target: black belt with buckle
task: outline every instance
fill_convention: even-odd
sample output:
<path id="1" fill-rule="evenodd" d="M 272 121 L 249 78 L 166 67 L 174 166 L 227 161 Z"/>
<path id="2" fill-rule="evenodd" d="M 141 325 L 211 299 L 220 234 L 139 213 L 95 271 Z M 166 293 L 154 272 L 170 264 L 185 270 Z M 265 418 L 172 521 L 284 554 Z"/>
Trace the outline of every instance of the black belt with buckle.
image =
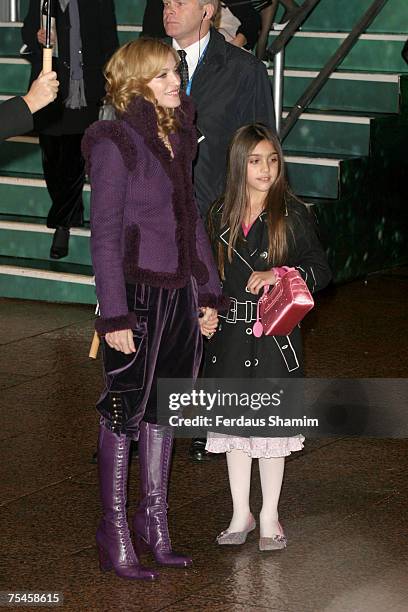
<path id="1" fill-rule="evenodd" d="M 243 302 L 239 302 L 234 298 L 230 298 L 230 307 L 228 311 L 227 315 L 219 314 L 220 317 L 224 319 L 228 323 L 235 323 L 239 321 L 243 321 L 247 323 L 250 323 L 257 320 L 257 302 L 247 301 Z"/>

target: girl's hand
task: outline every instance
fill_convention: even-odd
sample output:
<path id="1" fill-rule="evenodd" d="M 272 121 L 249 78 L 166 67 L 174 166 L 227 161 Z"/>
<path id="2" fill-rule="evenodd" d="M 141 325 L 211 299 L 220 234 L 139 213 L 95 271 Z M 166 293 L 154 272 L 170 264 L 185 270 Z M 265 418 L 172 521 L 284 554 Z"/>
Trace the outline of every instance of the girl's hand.
<path id="1" fill-rule="evenodd" d="M 122 330 L 111 332 L 105 334 L 105 339 L 108 345 L 112 348 L 123 353 L 128 354 L 135 353 L 136 350 L 133 337 L 133 333 L 131 329 L 125 329 L 127 330 Z"/>
<path id="2" fill-rule="evenodd" d="M 204 307 L 199 309 L 203 313 L 203 317 L 199 317 L 199 322 L 201 333 L 206 336 L 210 337 L 216 332 L 218 325 L 218 316 L 216 310 L 208 307 Z"/>
<path id="3" fill-rule="evenodd" d="M 272 270 L 263 272 L 257 271 L 252 273 L 247 283 L 247 288 L 252 294 L 257 295 L 262 288 L 266 285 L 274 285 L 278 279 L 275 274 Z"/>

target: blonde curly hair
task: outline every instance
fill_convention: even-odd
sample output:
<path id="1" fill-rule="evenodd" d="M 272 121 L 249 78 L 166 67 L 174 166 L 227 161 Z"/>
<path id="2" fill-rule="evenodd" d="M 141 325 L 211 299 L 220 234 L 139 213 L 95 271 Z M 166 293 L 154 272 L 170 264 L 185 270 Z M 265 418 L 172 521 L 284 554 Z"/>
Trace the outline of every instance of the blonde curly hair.
<path id="1" fill-rule="evenodd" d="M 116 51 L 105 66 L 104 74 L 106 79 L 106 102 L 110 104 L 120 113 L 124 113 L 134 96 L 141 96 L 154 104 L 157 113 L 159 135 L 165 137 L 177 130 L 178 126 L 173 109 L 160 107 L 157 102 L 153 93 L 147 84 L 160 73 L 170 53 L 178 64 L 179 56 L 174 49 L 159 39 L 145 38 L 140 38 L 125 44 Z"/>

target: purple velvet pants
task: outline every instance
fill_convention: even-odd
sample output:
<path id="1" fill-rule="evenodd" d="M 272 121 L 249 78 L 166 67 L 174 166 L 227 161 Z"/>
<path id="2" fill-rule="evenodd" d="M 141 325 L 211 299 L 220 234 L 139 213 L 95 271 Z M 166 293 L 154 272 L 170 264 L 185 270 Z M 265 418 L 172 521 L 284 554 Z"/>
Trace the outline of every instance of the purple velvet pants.
<path id="1" fill-rule="evenodd" d="M 133 439 L 138 439 L 140 420 L 156 423 L 157 415 L 157 378 L 187 378 L 196 379 L 202 355 L 202 339 L 198 322 L 197 282 L 192 279 L 188 285 L 180 289 L 164 289 L 141 284 L 127 286 L 127 294 L 129 311 L 133 310 L 137 316 L 137 325 L 133 331 L 136 353 L 128 355 L 110 348 L 103 339 L 102 343 L 105 387 L 96 407 L 102 416 L 102 423 L 113 432 L 125 434 Z"/>

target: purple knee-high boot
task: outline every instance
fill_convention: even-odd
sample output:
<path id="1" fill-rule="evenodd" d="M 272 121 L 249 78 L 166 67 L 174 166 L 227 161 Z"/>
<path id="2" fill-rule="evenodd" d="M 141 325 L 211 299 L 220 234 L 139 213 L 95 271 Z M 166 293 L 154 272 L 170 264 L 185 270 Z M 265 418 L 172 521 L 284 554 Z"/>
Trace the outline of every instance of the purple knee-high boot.
<path id="1" fill-rule="evenodd" d="M 144 550 L 149 550 L 153 553 L 157 564 L 176 567 L 186 567 L 191 565 L 193 561 L 190 557 L 173 552 L 169 535 L 167 516 L 167 494 L 172 452 L 173 436 L 170 428 L 141 421 L 140 425 L 139 454 L 141 489 L 141 501 L 133 519 L 133 526 L 135 538 L 135 548 L 139 555 Z"/>
<path id="2" fill-rule="evenodd" d="M 158 576 L 153 570 L 140 566 L 132 544 L 127 521 L 126 507 L 128 469 L 130 439 L 124 435 L 117 435 L 101 425 L 99 434 L 98 449 L 98 467 L 100 491 L 103 513 L 96 535 L 101 571 L 107 571 L 113 568 L 118 576 L 127 579 L 153 580 Z"/>

